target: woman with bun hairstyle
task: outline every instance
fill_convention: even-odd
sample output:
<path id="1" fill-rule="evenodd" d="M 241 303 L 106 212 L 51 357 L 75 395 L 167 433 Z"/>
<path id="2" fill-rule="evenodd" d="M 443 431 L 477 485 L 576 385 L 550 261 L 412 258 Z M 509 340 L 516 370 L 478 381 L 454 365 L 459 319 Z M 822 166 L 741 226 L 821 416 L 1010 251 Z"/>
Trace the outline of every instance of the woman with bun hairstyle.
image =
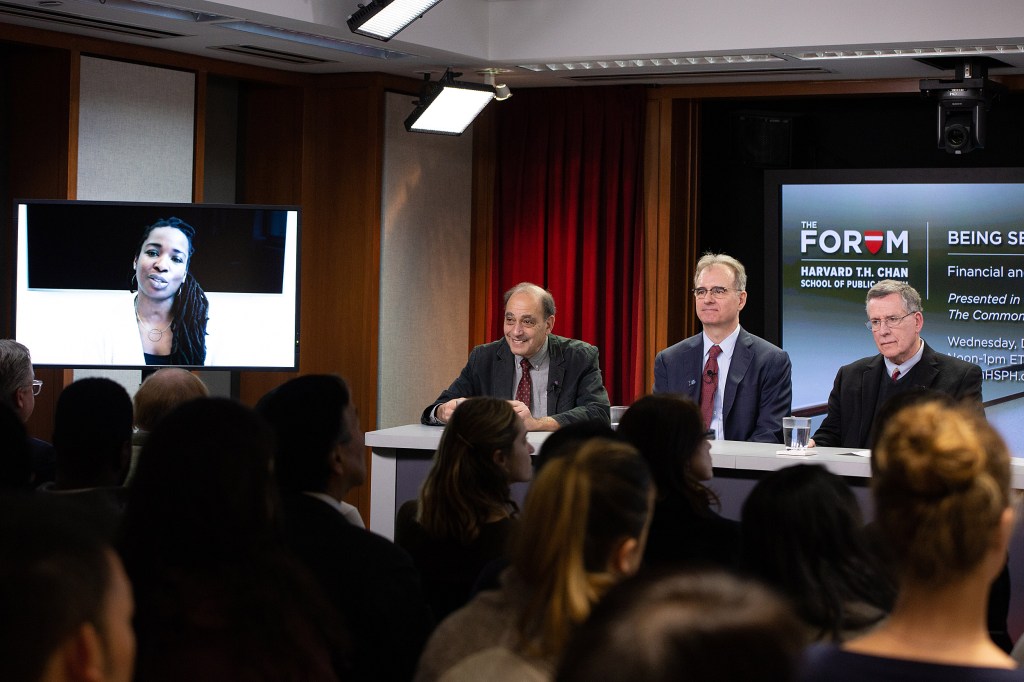
<path id="1" fill-rule="evenodd" d="M 557 660 L 575 627 L 589 616 L 592 607 L 614 583 L 636 572 L 640 565 L 653 501 L 653 485 L 648 466 L 630 445 L 598 437 L 547 463 L 529 491 L 521 520 L 511 543 L 511 566 L 502 573 L 500 589 L 481 592 L 464 608 L 454 613 L 438 627 L 422 655 L 416 677 L 417 681 L 486 679 L 490 681 L 551 680 Z"/>
<path id="2" fill-rule="evenodd" d="M 871 484 L 875 502 L 877 530 L 894 555 L 900 587 L 891 616 L 874 631 L 837 647 L 818 647 L 809 651 L 803 680 L 944 680 L 971 681 L 1024 680 L 1024 671 L 1016 670 L 1014 661 L 991 641 L 986 625 L 986 606 L 990 585 L 1003 566 L 1014 522 L 1010 496 L 1010 461 L 1005 443 L 988 423 L 977 413 L 932 402 L 906 407 L 888 421 L 873 452 Z"/>
<path id="3" fill-rule="evenodd" d="M 529 481 L 532 477 L 531 447 L 525 426 L 506 400 L 478 396 L 459 405 L 444 430 L 430 471 L 421 488 L 418 500 L 411 500 L 402 505 L 397 515 L 395 542 L 410 553 L 421 574 L 423 588 L 438 621 L 467 602 L 474 584 L 483 568 L 491 562 L 505 556 L 506 543 L 519 509 L 511 497 L 510 483 Z"/>

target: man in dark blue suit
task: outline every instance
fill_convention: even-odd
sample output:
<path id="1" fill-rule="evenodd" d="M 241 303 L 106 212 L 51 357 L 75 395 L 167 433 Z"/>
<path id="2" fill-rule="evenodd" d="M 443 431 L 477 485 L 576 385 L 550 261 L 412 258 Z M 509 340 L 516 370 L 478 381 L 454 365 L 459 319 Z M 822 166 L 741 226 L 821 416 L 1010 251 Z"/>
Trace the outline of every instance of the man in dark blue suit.
<path id="1" fill-rule="evenodd" d="M 504 334 L 502 339 L 474 348 L 465 367 L 448 389 L 423 411 L 420 419 L 423 424 L 445 425 L 457 406 L 470 397 L 485 396 L 508 399 L 525 424 L 528 431 L 553 431 L 568 423 L 590 420 L 610 421 L 608 396 L 604 386 L 596 347 L 587 343 L 550 334 L 555 320 L 555 305 L 551 293 L 536 285 L 524 281 L 505 293 Z"/>
<path id="2" fill-rule="evenodd" d="M 781 443 L 782 419 L 790 414 L 792 393 L 791 364 L 787 353 L 773 344 L 746 331 L 739 325 L 739 315 L 747 300 L 745 267 L 729 255 L 708 253 L 697 262 L 694 281 L 697 315 L 703 326 L 703 332 L 682 341 L 660 352 L 655 359 L 655 391 L 681 394 L 702 405 L 707 426 L 721 439 Z"/>

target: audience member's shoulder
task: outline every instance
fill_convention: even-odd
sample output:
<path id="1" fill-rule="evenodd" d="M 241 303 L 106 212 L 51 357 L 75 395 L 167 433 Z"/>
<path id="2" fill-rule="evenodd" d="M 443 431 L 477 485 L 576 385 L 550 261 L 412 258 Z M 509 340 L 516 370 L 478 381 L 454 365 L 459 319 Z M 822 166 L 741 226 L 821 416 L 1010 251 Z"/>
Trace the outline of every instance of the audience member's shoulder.
<path id="1" fill-rule="evenodd" d="M 943 664 L 905 659 L 899 659 L 868 655 L 847 651 L 829 643 L 810 646 L 804 654 L 799 678 L 801 682 L 858 682 L 862 680 L 899 680 L 908 682 L 1024 682 L 1024 669 L 1002 669 Z"/>

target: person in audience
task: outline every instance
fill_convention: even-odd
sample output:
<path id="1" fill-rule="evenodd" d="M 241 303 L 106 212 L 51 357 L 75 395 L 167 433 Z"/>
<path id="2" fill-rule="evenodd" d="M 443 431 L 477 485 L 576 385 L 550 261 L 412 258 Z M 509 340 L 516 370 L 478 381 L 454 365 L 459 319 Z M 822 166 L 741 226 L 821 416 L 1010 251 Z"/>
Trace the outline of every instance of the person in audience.
<path id="1" fill-rule="evenodd" d="M 209 396 L 209 391 L 204 382 L 192 372 L 181 368 L 166 367 L 157 370 L 144 379 L 133 398 L 135 429 L 132 439 L 132 458 L 127 480 L 130 484 L 137 466 L 138 456 L 149 434 L 160 420 L 174 408 L 187 401 Z"/>
<path id="2" fill-rule="evenodd" d="M 550 434 L 541 445 L 534 459 L 534 470 L 538 473 L 547 462 L 567 452 L 575 451 L 583 442 L 597 437 L 606 438 L 615 438 L 615 432 L 608 423 L 602 420 L 591 419 L 569 424 Z"/>
<path id="3" fill-rule="evenodd" d="M 35 408 L 35 398 L 42 390 L 43 382 L 35 377 L 29 349 L 23 345 L 11 339 L 0 339 L 0 403 L 4 404 L 14 411 L 23 423 L 27 423 Z M 36 438 L 29 437 L 29 445 L 32 452 L 32 485 L 37 486 L 55 479 L 56 455 L 51 444 Z"/>
<path id="4" fill-rule="evenodd" d="M 57 457 L 56 480 L 52 485 L 45 485 L 42 489 L 71 496 L 100 522 L 116 529 L 124 504 L 124 480 L 128 469 L 133 418 L 132 402 L 126 390 L 119 384 L 108 378 L 83 378 L 70 384 L 60 394 L 55 411 L 53 441 Z"/>
<path id="5" fill-rule="evenodd" d="M 613 587 L 595 608 L 589 619 L 574 632 L 559 663 L 556 682 L 634 682 L 673 682 L 681 680 L 713 680 L 717 682 L 790 682 L 796 678 L 800 653 L 804 643 L 797 620 L 785 602 L 757 583 L 741 580 L 725 572 L 676 572 L 639 576 Z"/>
<path id="6" fill-rule="evenodd" d="M 32 454 L 24 424 L 14 411 L 4 404 L 0 403 L 0 491 L 26 491 L 32 489 L 33 476 L 32 461 Z"/>
<path id="7" fill-rule="evenodd" d="M 617 431 L 618 436 L 636 447 L 648 463 L 654 475 L 658 495 L 644 559 L 645 565 L 650 567 L 685 564 L 735 567 L 739 558 L 739 524 L 718 515 L 714 509 L 718 504 L 718 497 L 704 483 L 713 477 L 710 446 L 698 407 L 688 398 L 670 394 L 652 394 L 638 399 L 623 415 Z"/>
<path id="8" fill-rule="evenodd" d="M 879 413 L 879 406 L 895 394 L 922 387 L 938 390 L 981 411 L 982 393 L 982 373 L 979 366 L 933 350 L 920 336 L 924 321 L 920 294 L 906 282 L 883 279 L 870 288 L 866 296 L 867 327 L 879 351 L 877 355 L 864 358 L 839 368 L 828 401 L 828 412 L 809 445 L 863 448 L 869 447 L 873 424 Z"/>
<path id="9" fill-rule="evenodd" d="M 702 325 L 702 333 L 689 337 L 659 352 L 655 359 L 654 393 L 679 393 L 700 405 L 704 428 L 714 430 L 719 439 L 776 443 L 782 443 L 781 418 L 790 414 L 792 394 L 791 363 L 787 353 L 766 340 L 751 334 L 740 326 L 739 316 L 747 301 L 747 275 L 742 263 L 727 254 L 706 253 L 696 264 L 693 290 L 697 315 Z"/>
<path id="10" fill-rule="evenodd" d="M 410 553 L 422 577 L 424 591 L 438 621 L 466 603 L 476 580 L 487 564 L 506 555 L 506 543 L 519 509 L 510 496 L 510 483 L 531 480 L 533 446 L 528 442 L 525 425 L 508 402 L 500 399 L 483 397 L 467 400 L 452 417 L 443 433 L 429 473 L 422 486 L 418 499 L 405 502 L 397 512 L 395 542 Z"/>
<path id="11" fill-rule="evenodd" d="M 843 641 L 876 627 L 891 610 L 895 596 L 895 587 L 880 557 L 873 552 L 865 532 L 860 509 L 852 491 L 842 478 L 817 465 L 795 465 L 768 473 L 757 484 L 744 502 L 741 519 L 743 568 L 790 600 L 800 618 L 806 641 Z"/>
<path id="12" fill-rule="evenodd" d="M 590 419 L 609 421 L 609 401 L 600 370 L 598 348 L 587 343 L 550 334 L 555 322 L 555 302 L 550 292 L 534 284 L 522 282 L 504 294 L 504 338 L 474 348 L 462 373 L 421 415 L 421 423 L 440 425 L 448 422 L 456 408 L 469 397 L 488 396 L 509 400 L 529 431 L 553 431 L 569 423 Z"/>
<path id="13" fill-rule="evenodd" d="M 1024 680 L 1024 671 L 990 639 L 986 626 L 986 602 L 992 580 L 1002 568 L 1015 519 L 1010 497 L 1010 461 L 1005 443 L 984 419 L 969 407 L 950 408 L 933 402 L 907 407 L 889 419 L 873 452 L 871 485 L 874 497 L 877 528 L 897 561 L 899 592 L 890 617 L 870 633 L 842 644 L 814 647 L 807 653 L 803 680 L 841 682 L 848 680 Z"/>
<path id="14" fill-rule="evenodd" d="M 352 667 L 348 680 L 410 680 L 425 642 L 434 624 L 410 556 L 387 540 L 366 530 L 360 521 L 350 522 L 341 506 L 343 497 L 353 488 L 363 483 L 366 473 L 363 435 L 347 384 L 337 376 L 309 375 L 290 380 L 263 397 L 257 408 L 276 433 L 277 447 L 274 470 L 282 493 L 286 539 L 301 561 L 309 568 L 349 626 L 353 643 Z"/>
<path id="15" fill-rule="evenodd" d="M 631 445 L 605 439 L 592 439 L 574 451 L 548 462 L 527 494 L 522 521 L 515 531 L 511 551 L 511 565 L 502 575 L 501 589 L 479 593 L 471 602 L 440 624 L 428 643 L 414 678 L 418 681 L 482 679 L 500 681 L 552 679 L 557 660 L 576 626 L 585 621 L 594 605 L 612 584 L 635 573 L 640 566 L 655 490 L 648 466 Z"/>
<path id="16" fill-rule="evenodd" d="M 288 550 L 280 533 L 279 498 L 272 478 L 274 433 L 253 411 L 228 399 L 204 398 L 180 405 L 156 425 L 143 450 L 122 523 L 122 555 L 134 586 L 137 609 L 136 628 L 139 644 L 136 679 L 140 682 L 191 680 L 336 680 L 347 670 L 344 635 L 314 580 Z"/>
<path id="17" fill-rule="evenodd" d="M 135 650 L 135 638 L 132 626 L 133 602 L 131 588 L 120 559 L 111 547 L 110 539 L 89 523 L 83 523 L 65 499 L 44 495 L 0 495 L 0 679 L 9 682 L 129 682 L 132 678 Z"/>

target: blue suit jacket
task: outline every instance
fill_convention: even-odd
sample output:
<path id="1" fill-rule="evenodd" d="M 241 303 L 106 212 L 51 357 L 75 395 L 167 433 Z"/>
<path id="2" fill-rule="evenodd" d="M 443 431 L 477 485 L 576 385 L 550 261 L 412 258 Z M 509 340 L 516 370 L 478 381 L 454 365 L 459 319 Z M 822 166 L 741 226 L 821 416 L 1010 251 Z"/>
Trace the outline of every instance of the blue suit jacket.
<path id="1" fill-rule="evenodd" d="M 610 421 L 608 396 L 604 386 L 598 359 L 598 350 L 595 346 L 581 341 L 548 334 L 548 349 L 550 364 L 548 375 L 548 415 L 556 420 L 560 425 L 592 419 Z M 484 396 L 512 400 L 516 359 L 504 338 L 474 348 L 461 374 L 421 415 L 421 423 L 432 424 L 431 416 L 436 406 L 454 398 Z"/>
<path id="2" fill-rule="evenodd" d="M 828 413 L 813 437 L 817 445 L 857 448 L 869 448 L 878 401 L 879 383 L 884 369 L 884 358 L 880 353 L 856 361 L 839 368 L 828 401 Z M 934 389 L 948 394 L 957 400 L 972 403 L 980 407 L 982 399 L 982 372 L 979 366 L 935 351 L 925 343 L 917 374 L 914 386 Z"/>
<path id="3" fill-rule="evenodd" d="M 728 440 L 781 443 L 782 418 L 790 415 L 792 395 L 791 362 L 787 353 L 769 342 L 746 331 L 741 328 L 731 361 L 723 399 L 723 436 Z M 704 361 L 703 334 L 696 334 L 662 351 L 655 358 L 655 393 L 676 393 L 690 398 L 699 404 Z"/>

